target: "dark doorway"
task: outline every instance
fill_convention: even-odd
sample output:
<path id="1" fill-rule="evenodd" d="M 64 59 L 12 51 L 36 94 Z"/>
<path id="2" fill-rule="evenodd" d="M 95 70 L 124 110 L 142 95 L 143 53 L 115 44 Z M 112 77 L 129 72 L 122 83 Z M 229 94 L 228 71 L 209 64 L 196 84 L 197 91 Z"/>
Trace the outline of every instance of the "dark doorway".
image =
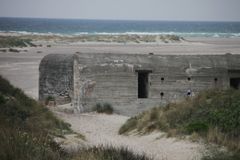
<path id="1" fill-rule="evenodd" d="M 240 78 L 230 78 L 230 87 L 236 89 L 240 89 Z"/>
<path id="2" fill-rule="evenodd" d="M 149 73 L 147 72 L 138 72 L 138 98 L 148 98 L 148 93 L 149 85 L 148 81 L 149 83 L 149 75 L 148 77 Z"/>

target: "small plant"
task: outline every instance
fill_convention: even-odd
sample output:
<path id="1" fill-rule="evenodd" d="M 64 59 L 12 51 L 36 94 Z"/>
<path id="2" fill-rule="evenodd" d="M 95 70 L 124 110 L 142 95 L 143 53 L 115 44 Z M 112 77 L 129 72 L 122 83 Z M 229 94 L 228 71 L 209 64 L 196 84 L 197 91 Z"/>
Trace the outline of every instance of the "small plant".
<path id="1" fill-rule="evenodd" d="M 49 96 L 45 99 L 48 101 L 54 101 L 56 99 L 52 96 Z"/>
<path id="2" fill-rule="evenodd" d="M 16 49 L 11 48 L 10 47 L 9 52 L 14 52 L 19 53 L 20 51 Z"/>
<path id="3" fill-rule="evenodd" d="M 202 132 L 206 133 L 207 132 L 209 127 L 208 126 L 206 123 L 200 122 L 191 122 L 193 123 L 189 123 L 186 127 L 185 129 L 186 129 L 189 134 L 190 134 L 194 132 Z"/>
<path id="4" fill-rule="evenodd" d="M 97 111 L 95 112 L 100 113 L 112 114 L 113 112 L 113 108 L 111 104 L 110 103 L 106 103 L 100 104 L 102 103 L 98 103 L 93 107 L 93 111 Z"/>
<path id="5" fill-rule="evenodd" d="M 45 100 L 45 105 L 48 105 L 50 101 L 54 101 L 54 105 L 55 103 L 55 98 L 52 96 L 48 96 Z"/>

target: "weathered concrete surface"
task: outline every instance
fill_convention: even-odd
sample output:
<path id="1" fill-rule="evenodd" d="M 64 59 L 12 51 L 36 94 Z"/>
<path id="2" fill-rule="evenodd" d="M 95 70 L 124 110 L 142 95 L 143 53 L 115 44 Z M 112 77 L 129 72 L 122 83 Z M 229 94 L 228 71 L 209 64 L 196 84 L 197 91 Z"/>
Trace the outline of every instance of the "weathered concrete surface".
<path id="1" fill-rule="evenodd" d="M 188 96 L 193 96 L 202 90 L 212 88 L 228 88 L 230 85 L 230 77 L 240 77 L 240 55 L 166 55 L 132 54 L 90 53 L 79 53 L 68 59 L 62 55 L 60 56 L 55 55 L 49 57 L 56 57 L 53 59 L 45 57 L 40 67 L 40 97 L 53 94 L 57 99 L 60 91 L 55 88 L 60 88 L 61 92 L 65 90 L 68 94 L 73 89 L 73 96 L 69 96 L 76 110 L 83 112 L 90 111 L 93 106 L 97 103 L 103 103 L 107 102 L 113 105 L 115 112 L 126 115 L 133 115 L 152 107 L 180 100 Z M 138 93 L 139 85 L 138 74 L 148 71 L 148 80 L 147 84 L 148 98 L 138 98 Z M 52 65 L 46 68 L 45 61 Z M 41 71 L 41 66 L 46 69 Z M 55 61 L 58 56 L 59 61 Z M 69 82 L 73 79 L 73 84 Z M 50 85 L 45 83 L 50 81 Z M 51 68 L 49 72 L 47 68 Z M 65 81 L 62 79 L 70 79 Z M 69 86 L 70 89 L 66 90 Z"/>
<path id="2" fill-rule="evenodd" d="M 50 96 L 54 97 L 57 103 L 57 104 L 61 104 L 70 103 L 71 101 L 72 94 L 73 88 L 73 55 L 53 54 L 49 54 L 43 58 L 40 64 L 39 71 L 40 74 L 39 79 L 39 100 L 43 102 Z"/>

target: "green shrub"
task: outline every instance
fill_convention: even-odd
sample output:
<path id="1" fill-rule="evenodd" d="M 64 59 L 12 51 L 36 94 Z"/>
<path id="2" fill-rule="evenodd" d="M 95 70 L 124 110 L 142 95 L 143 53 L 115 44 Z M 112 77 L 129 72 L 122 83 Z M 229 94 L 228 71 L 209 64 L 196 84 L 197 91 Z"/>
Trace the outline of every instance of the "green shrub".
<path id="1" fill-rule="evenodd" d="M 194 133 L 192 132 L 197 132 L 200 133 L 198 132 L 202 133 L 200 132 L 206 133 L 208 130 L 208 125 L 206 123 L 200 122 L 191 122 L 193 123 L 189 123 L 186 127 L 185 129 L 186 129 L 189 134 Z"/>
<path id="2" fill-rule="evenodd" d="M 106 103 L 100 104 L 102 103 L 98 103 L 93 107 L 93 111 L 97 111 L 95 112 L 100 113 L 112 114 L 113 112 L 113 108 L 111 104 L 110 103 Z"/>
<path id="3" fill-rule="evenodd" d="M 48 105 L 49 101 L 54 101 L 55 103 L 55 98 L 52 96 L 48 96 L 45 100 L 45 105 Z"/>
<path id="4" fill-rule="evenodd" d="M 101 113 L 102 111 L 102 104 L 101 103 L 97 103 L 93 108 L 93 111 L 97 111 L 95 112 Z"/>
<path id="5" fill-rule="evenodd" d="M 111 104 L 109 103 L 104 103 L 103 106 L 103 110 L 102 108 L 103 113 L 112 114 L 113 112 L 113 108 Z"/>

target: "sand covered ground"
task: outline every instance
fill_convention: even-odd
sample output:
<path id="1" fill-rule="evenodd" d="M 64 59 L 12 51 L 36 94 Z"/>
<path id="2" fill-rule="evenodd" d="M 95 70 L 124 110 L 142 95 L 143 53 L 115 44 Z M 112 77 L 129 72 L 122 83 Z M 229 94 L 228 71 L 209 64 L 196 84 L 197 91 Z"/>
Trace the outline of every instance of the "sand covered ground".
<path id="1" fill-rule="evenodd" d="M 34 47 L 16 48 L 21 52 L 9 52 L 7 47 L 7 51 L 0 51 L 0 75 L 8 79 L 14 85 L 24 90 L 27 94 L 36 99 L 38 98 L 38 81 L 39 73 L 38 69 L 40 61 L 45 55 L 53 53 L 66 54 L 73 54 L 77 52 L 97 53 L 101 52 L 112 53 L 124 53 L 129 54 L 133 53 L 140 54 L 147 54 L 151 53 L 164 55 L 169 54 L 187 55 L 198 54 L 206 55 L 209 54 L 224 54 L 229 53 L 236 54 L 240 54 L 240 38 L 184 38 L 184 40 L 164 43 L 164 41 L 159 41 L 147 43 L 143 42 L 137 43 L 131 42 L 123 43 L 109 42 L 111 43 L 101 42 L 86 42 L 76 41 L 72 42 L 67 40 L 57 41 L 50 37 L 49 39 L 35 39 L 34 43 L 43 46 Z M 117 134 L 118 128 L 125 122 L 128 117 L 117 115 L 103 115 L 89 114 L 71 115 L 63 113 L 59 113 L 61 117 L 72 125 L 74 130 L 84 134 L 89 144 L 96 145 L 102 144 L 106 145 L 110 144 L 112 145 L 129 147 L 131 149 L 137 152 L 144 152 L 158 159 L 170 160 L 181 159 L 185 160 L 199 157 L 200 152 L 196 152 L 202 150 L 202 146 L 188 141 L 165 138 L 160 138 L 162 133 L 155 133 L 145 136 L 121 136 Z"/>
<path id="2" fill-rule="evenodd" d="M 55 113 L 65 121 L 71 124 L 74 131 L 79 132 L 86 136 L 86 145 L 107 146 L 121 147 L 122 146 L 139 154 L 145 154 L 157 160 L 199 160 L 204 152 L 204 146 L 200 144 L 195 143 L 185 140 L 181 140 L 174 138 L 168 138 L 162 133 L 154 133 L 147 135 L 137 135 L 135 134 L 127 136 L 122 135 L 118 135 L 118 130 L 121 126 L 129 117 L 118 115 L 111 115 L 92 113 L 81 114 L 77 114 Z"/>

